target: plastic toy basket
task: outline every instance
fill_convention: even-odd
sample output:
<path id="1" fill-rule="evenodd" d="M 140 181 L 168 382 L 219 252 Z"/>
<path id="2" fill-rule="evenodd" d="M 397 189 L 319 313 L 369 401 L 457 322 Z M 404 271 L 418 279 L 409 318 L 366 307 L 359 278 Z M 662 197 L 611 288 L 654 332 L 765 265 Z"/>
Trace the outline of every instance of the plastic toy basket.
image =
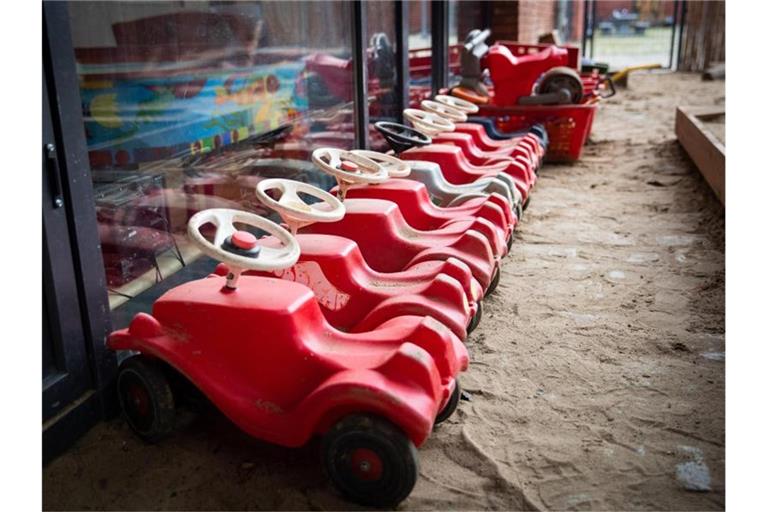
<path id="1" fill-rule="evenodd" d="M 509 132 L 527 129 L 537 123 L 545 125 L 549 138 L 549 144 L 546 155 L 547 162 L 568 162 L 578 160 L 591 129 L 599 103 L 594 100 L 577 105 L 535 106 L 524 106 L 502 107 L 487 106 L 481 107 L 479 115 L 493 117 L 498 128 L 504 132 Z"/>

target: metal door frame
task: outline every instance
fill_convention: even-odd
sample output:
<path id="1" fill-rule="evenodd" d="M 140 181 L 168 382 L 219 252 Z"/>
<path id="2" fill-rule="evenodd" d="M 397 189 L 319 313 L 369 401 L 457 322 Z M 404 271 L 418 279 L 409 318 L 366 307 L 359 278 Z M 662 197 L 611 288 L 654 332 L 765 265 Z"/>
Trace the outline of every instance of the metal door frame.
<path id="1" fill-rule="evenodd" d="M 50 111 L 50 133 L 44 132 L 44 145 L 54 144 L 63 205 L 60 209 L 65 217 L 66 228 L 47 235 L 66 241 L 73 269 L 68 291 L 77 302 L 78 311 L 69 315 L 66 322 L 79 322 L 84 336 L 75 349 L 73 340 L 66 340 L 67 353 L 61 356 L 75 358 L 81 353 L 84 367 L 71 372 L 87 375 L 87 390 L 45 422 L 43 430 L 43 460 L 49 460 L 68 446 L 97 421 L 116 412 L 113 390 L 116 362 L 115 355 L 106 349 L 105 340 L 111 329 L 106 281 L 97 227 L 96 212 L 83 121 L 78 79 L 68 17 L 68 8 L 66 2 L 43 2 L 43 85 L 48 94 L 44 108 Z M 43 272 L 58 272 L 57 267 L 65 258 L 51 252 L 44 264 Z M 46 249 L 52 249 L 48 240 Z"/>

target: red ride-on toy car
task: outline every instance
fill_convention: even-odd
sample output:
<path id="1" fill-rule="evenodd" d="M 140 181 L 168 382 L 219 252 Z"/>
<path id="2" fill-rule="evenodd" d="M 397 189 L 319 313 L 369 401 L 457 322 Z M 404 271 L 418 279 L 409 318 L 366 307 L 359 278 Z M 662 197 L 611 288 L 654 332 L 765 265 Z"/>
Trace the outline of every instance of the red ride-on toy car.
<path id="1" fill-rule="evenodd" d="M 492 193 L 497 193 L 507 200 L 519 220 L 522 216 L 523 197 L 511 176 L 501 173 L 494 176 L 483 177 L 463 184 L 455 184 L 448 181 L 446 174 L 438 163 L 425 160 L 408 159 L 411 170 L 410 179 L 423 183 L 427 188 L 431 198 L 438 206 L 475 205 L 482 204 Z M 425 134 L 411 127 L 397 123 L 380 121 L 374 124 L 376 129 L 388 143 L 395 155 L 399 156 L 411 149 L 431 145 L 432 139 Z"/>
<path id="2" fill-rule="evenodd" d="M 520 202 L 525 206 L 528 202 L 532 184 L 528 169 L 518 162 L 510 159 L 503 159 L 483 165 L 474 165 L 468 161 L 460 147 L 446 144 L 429 144 L 431 145 L 414 146 L 398 154 L 399 158 L 410 161 L 421 161 L 432 162 L 439 165 L 443 176 L 450 185 L 469 185 L 481 180 L 496 178 L 505 182 L 512 189 L 516 190 L 515 194 L 520 196 Z M 407 132 L 416 133 L 420 131 L 400 124 L 398 128 L 402 135 Z M 394 123 L 388 123 L 388 130 L 393 128 Z"/>
<path id="3" fill-rule="evenodd" d="M 344 151 L 334 148 L 321 148 L 313 151 L 313 162 L 323 171 L 336 179 L 339 186 L 335 189 L 343 201 L 348 189 L 355 185 L 380 185 L 389 179 L 389 169 L 399 175 L 410 174 L 409 165 L 393 157 L 378 157 L 379 153 L 358 150 Z M 448 224 L 443 223 L 437 228 L 430 230 L 432 234 L 451 235 L 461 234 L 471 229 L 485 235 L 496 259 L 504 257 L 504 238 L 499 238 L 498 233 L 492 222 L 481 218 L 471 217 Z M 365 204 L 355 201 L 356 211 L 360 212 L 360 207 Z M 396 202 L 395 197 L 401 197 L 397 194 L 391 199 Z M 369 157 L 375 155 L 375 160 Z M 395 161 L 397 165 L 391 165 Z"/>
<path id="4" fill-rule="evenodd" d="M 469 134 L 454 133 L 455 125 L 452 121 L 440 115 L 416 109 L 405 109 L 404 115 L 413 125 L 417 129 L 432 137 L 433 143 L 439 146 L 444 144 L 457 146 L 461 149 L 463 159 L 471 165 L 480 166 L 495 166 L 500 167 L 508 174 L 527 184 L 529 190 L 535 182 L 538 165 L 538 157 L 535 151 L 524 149 L 520 146 L 513 147 L 514 154 L 505 155 L 498 151 L 490 153 L 484 153 L 477 148 Z"/>
<path id="5" fill-rule="evenodd" d="M 528 132 L 505 139 L 494 139 L 486 130 L 485 125 L 475 122 L 463 122 L 469 119 L 468 115 L 479 113 L 479 107 L 475 104 L 450 95 L 436 95 L 434 101 L 456 110 L 465 115 L 464 120 L 454 123 L 456 132 L 469 134 L 477 147 L 484 151 L 494 151 L 507 148 L 512 144 L 522 145 L 527 148 L 537 157 L 539 166 L 545 153 L 544 144 L 541 138 L 542 133 Z"/>
<path id="6" fill-rule="evenodd" d="M 435 144 L 443 143 L 457 145 L 461 148 L 472 164 L 483 164 L 489 161 L 505 158 L 509 158 L 520 161 L 525 167 L 532 170 L 532 178 L 535 182 L 535 173 L 539 169 L 543 152 L 537 136 L 531 133 L 495 146 L 489 149 L 480 147 L 475 139 L 486 133 L 483 127 L 475 123 L 466 123 L 467 114 L 463 111 L 438 101 L 424 100 L 421 104 L 423 110 L 409 109 L 409 114 L 404 116 L 415 125 L 422 125 L 421 111 L 442 117 L 450 121 L 453 126 L 453 130 L 446 130 L 430 133 Z"/>
<path id="7" fill-rule="evenodd" d="M 476 123 L 468 123 L 468 109 L 462 109 L 455 105 L 450 105 L 446 103 L 451 96 L 437 95 L 435 100 L 422 100 L 421 105 L 422 110 L 414 109 L 408 109 L 404 114 L 407 119 L 433 138 L 433 142 L 438 144 L 442 143 L 453 144 L 461 147 L 468 159 L 475 164 L 481 164 L 490 160 L 507 157 L 518 160 L 525 165 L 535 171 L 539 168 L 543 150 L 536 135 L 529 133 L 513 139 L 501 142 L 496 140 L 494 144 L 488 144 L 489 138 L 483 126 Z M 424 122 L 425 118 L 423 112 L 439 116 L 451 122 L 454 129 L 447 128 L 439 129 Z M 486 143 L 482 148 L 478 140 Z"/>
<path id="8" fill-rule="evenodd" d="M 508 250 L 512 240 L 512 232 L 517 220 L 506 198 L 497 194 L 491 194 L 486 201 L 477 206 L 459 206 L 448 208 L 441 208 L 432 203 L 425 185 L 419 182 L 407 179 L 411 172 L 409 164 L 391 155 L 366 150 L 352 150 L 353 153 L 367 157 L 385 167 L 390 176 L 397 176 L 379 184 L 359 185 L 350 186 L 345 194 L 349 198 L 365 198 L 389 200 L 397 203 L 403 216 L 408 224 L 417 229 L 424 230 L 436 230 L 454 222 L 484 218 L 494 226 L 494 235 L 498 242 L 503 242 Z"/>
<path id="9" fill-rule="evenodd" d="M 584 88 L 578 71 L 568 67 L 568 50 L 553 45 L 533 54 L 517 57 L 505 45 L 495 44 L 489 49 L 486 60 L 493 85 L 493 102 L 498 106 L 562 104 L 570 103 L 578 104 L 584 94 Z"/>
<path id="10" fill-rule="evenodd" d="M 468 298 L 472 296 L 470 269 L 455 258 L 394 273 L 377 273 L 367 264 L 354 241 L 336 236 L 299 234 L 295 236 L 301 248 L 301 256 L 296 264 L 288 268 L 269 271 L 248 271 L 246 275 L 258 275 L 276 277 L 301 283 L 312 289 L 326 318 L 335 328 L 348 332 L 362 332 L 370 330 L 390 319 L 406 315 L 431 316 L 451 329 L 455 335 L 464 341 L 469 330 L 474 329 L 480 320 L 479 302 Z M 277 212 L 293 232 L 306 223 L 336 221 L 343 217 L 345 210 L 343 205 L 337 198 L 321 189 L 299 182 L 281 179 L 266 179 L 257 184 L 257 194 L 263 203 Z M 279 242 L 273 238 L 261 238 L 258 244 L 269 247 Z M 215 273 L 226 276 L 227 267 L 221 263 Z M 304 198 L 313 199 L 318 202 L 305 202 Z"/>
<path id="11" fill-rule="evenodd" d="M 467 264 L 475 277 L 487 293 L 491 293 L 497 284 L 500 274 L 499 262 L 505 248 L 499 245 L 493 233 L 494 228 L 487 220 L 479 218 L 451 223 L 438 230 L 426 231 L 416 230 L 406 222 L 395 202 L 372 199 L 351 199 L 344 202 L 348 213 L 339 222 L 316 224 L 307 227 L 302 231 L 317 234 L 332 234 L 349 238 L 357 242 L 365 258 L 374 269 L 381 272 L 394 272 L 417 263 L 434 259 L 443 259 L 453 256 Z M 367 158 L 351 152 L 333 148 L 319 148 L 313 152 L 312 160 L 320 169 L 338 178 L 340 197 L 353 184 L 361 183 L 384 182 L 387 178 L 386 170 L 378 164 Z"/>
<path id="12" fill-rule="evenodd" d="M 446 327 L 430 318 L 408 316 L 393 319 L 368 332 L 349 334 L 337 330 L 327 323 L 310 288 L 285 280 L 243 275 L 243 270 L 275 270 L 296 264 L 300 246 L 288 231 L 254 214 L 230 210 L 206 210 L 195 215 L 189 222 L 189 235 L 204 253 L 229 265 L 228 277 L 213 276 L 179 285 L 155 301 L 152 314 L 138 313 L 128 328 L 112 333 L 107 342 L 111 349 L 139 352 L 122 362 L 117 378 L 118 395 L 127 420 L 137 435 L 154 442 L 170 432 L 174 424 L 174 389 L 168 374 L 176 371 L 185 377 L 242 430 L 259 439 L 289 447 L 303 446 L 315 433 L 324 435 L 323 464 L 332 482 L 345 497 L 365 505 L 393 507 L 409 495 L 418 476 L 418 457 L 415 448 L 426 440 L 440 411 L 458 399 L 457 375 L 469 364 L 465 347 Z M 250 232 L 236 230 L 234 222 L 266 231 L 282 243 L 280 248 L 262 247 Z M 210 223 L 217 227 L 212 243 L 202 235 L 199 228 Z"/>

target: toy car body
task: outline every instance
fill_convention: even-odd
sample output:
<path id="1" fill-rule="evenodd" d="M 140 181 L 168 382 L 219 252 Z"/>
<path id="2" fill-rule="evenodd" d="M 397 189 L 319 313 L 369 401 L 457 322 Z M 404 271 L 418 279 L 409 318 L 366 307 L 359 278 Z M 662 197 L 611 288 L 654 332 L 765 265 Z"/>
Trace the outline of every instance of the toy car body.
<path id="1" fill-rule="evenodd" d="M 395 272 L 426 261 L 454 257 L 468 265 L 474 276 L 486 292 L 493 289 L 498 281 L 499 270 L 495 255 L 487 237 L 470 226 L 490 226 L 485 219 L 454 223 L 441 230 L 429 231 L 415 230 L 406 222 L 396 203 L 375 199 L 351 199 L 345 202 L 346 214 L 340 221 L 314 224 L 301 229 L 303 233 L 330 234 L 345 237 L 355 241 L 368 264 L 378 272 Z"/>
<path id="2" fill-rule="evenodd" d="M 544 151 L 537 137 L 530 133 L 508 141 L 498 141 L 491 139 L 481 125 L 474 123 L 455 123 L 456 131 L 445 135 L 452 135 L 444 139 L 442 135 L 432 138 L 435 143 L 452 143 L 461 147 L 472 163 L 483 163 L 490 159 L 506 156 L 520 159 L 529 163 L 535 172 L 540 166 Z"/>
<path id="3" fill-rule="evenodd" d="M 461 207 L 443 208 L 435 206 L 430 200 L 428 191 L 422 183 L 407 179 L 391 179 L 383 183 L 372 185 L 358 185 L 350 187 L 347 191 L 347 198 L 367 198 L 388 200 L 397 203 L 403 216 L 408 224 L 419 230 L 436 230 L 445 227 L 448 223 L 476 218 L 483 218 L 489 221 L 495 228 L 495 237 L 506 245 L 512 234 L 512 229 L 516 223 L 516 219 L 506 199 L 498 194 L 489 196 L 487 200 L 474 208 Z"/>
<path id="4" fill-rule="evenodd" d="M 469 116 L 467 122 L 474 124 L 478 124 L 482 126 L 486 136 L 492 141 L 502 141 L 519 138 L 531 133 L 536 137 L 541 147 L 545 151 L 549 143 L 549 138 L 544 125 L 536 124 L 525 130 L 510 132 L 503 132 L 497 127 L 493 117 L 479 116 Z"/>
<path id="5" fill-rule="evenodd" d="M 453 132 L 447 132 L 432 137 L 435 144 L 444 144 L 453 145 L 461 148 L 467 161 L 474 165 L 485 165 L 489 163 L 498 162 L 506 159 L 517 160 L 524 170 L 527 178 L 535 183 L 535 172 L 538 167 L 539 159 L 537 151 L 519 144 L 488 151 L 480 149 L 476 144 L 470 134 Z"/>
<path id="6" fill-rule="evenodd" d="M 545 150 L 544 146 L 536 135 L 530 132 L 519 134 L 509 139 L 503 140 L 492 139 L 484 125 L 474 122 L 466 122 L 464 123 L 455 123 L 457 133 L 464 133 L 470 135 L 473 142 L 477 148 L 483 151 L 493 151 L 506 149 L 518 145 L 524 146 L 530 151 L 540 157 L 544 154 Z"/>
<path id="7" fill-rule="evenodd" d="M 409 450 L 402 442 L 420 446 L 429 435 L 440 411 L 458 392 L 456 374 L 468 367 L 466 347 L 444 325 L 428 317 L 407 316 L 390 320 L 370 332 L 345 334 L 327 324 L 310 289 L 297 283 L 277 279 L 242 276 L 235 291 L 225 285 L 225 278 L 215 276 L 186 283 L 169 291 L 154 303 L 153 315 L 138 313 L 128 328 L 109 335 L 108 344 L 111 349 L 138 351 L 141 354 L 125 360 L 118 375 L 119 397 L 134 429 L 141 429 L 142 413 L 154 419 L 174 405 L 161 362 L 188 379 L 237 426 L 250 435 L 283 446 L 303 446 L 315 434 L 326 434 L 325 467 L 335 474 L 329 476 L 342 492 L 364 504 L 395 505 L 409 494 L 417 475 L 409 475 L 398 492 L 372 488 L 370 480 L 388 478 L 378 469 L 382 464 L 377 444 L 352 447 L 339 459 L 339 430 L 354 432 L 359 421 L 384 430 L 376 436 L 394 443 L 403 433 L 408 441 L 400 441 L 401 448 L 386 452 L 395 464 L 415 464 L 413 448 Z M 169 395 L 163 404 L 157 396 Z"/>
<path id="8" fill-rule="evenodd" d="M 408 178 L 424 184 L 433 202 L 439 207 L 449 207 L 463 205 L 475 207 L 482 204 L 491 194 L 495 193 L 505 198 L 515 211 L 518 204 L 522 202 L 522 198 L 515 188 L 510 189 L 509 185 L 505 182 L 496 178 L 484 178 L 472 183 L 461 185 L 454 185 L 446 181 L 439 165 L 433 162 L 423 161 L 409 161 L 411 172 Z"/>
<path id="9" fill-rule="evenodd" d="M 501 106 L 518 104 L 520 98 L 530 95 L 537 80 L 547 71 L 557 66 L 568 66 L 568 51 L 564 48 L 549 46 L 536 53 L 523 56 L 515 56 L 506 46 L 499 44 L 491 46 L 485 59 L 494 85 L 494 102 Z"/>
<path id="10" fill-rule="evenodd" d="M 301 446 L 315 433 L 321 433 L 350 408 L 379 414 L 404 427 L 417 447 L 428 437 L 435 416 L 450 395 L 458 373 L 467 367 L 468 358 L 465 347 L 450 331 L 432 319 L 410 316 L 394 319 L 367 333 L 345 334 L 328 325 L 309 289 L 300 284 L 278 279 L 243 276 L 235 292 L 224 288 L 224 278 L 215 276 L 183 284 L 171 290 L 156 301 L 152 315 L 139 313 L 129 327 L 109 335 L 108 346 L 114 350 L 131 350 L 165 361 L 191 381 L 239 427 L 252 436 L 285 446 Z"/>
<path id="11" fill-rule="evenodd" d="M 275 277 L 304 284 L 312 290 L 328 322 L 339 330 L 352 333 L 369 331 L 393 318 L 410 315 L 430 316 L 447 326 L 462 341 L 467 335 L 467 329 L 478 309 L 478 286 L 472 287 L 470 270 L 466 265 L 454 258 L 393 273 L 377 273 L 367 264 L 355 242 L 349 239 L 328 235 L 300 234 L 296 236 L 301 248 L 300 260 L 290 268 L 271 271 L 247 271 L 245 275 L 257 275 Z M 217 275 L 226 275 L 229 269 L 222 263 L 216 270 Z M 269 238 L 261 238 L 260 245 L 270 246 Z"/>
<path id="12" fill-rule="evenodd" d="M 479 179 L 496 177 L 501 178 L 506 176 L 522 195 L 524 202 L 528 198 L 532 185 L 529 169 L 519 162 L 509 159 L 501 159 L 496 163 L 481 165 L 475 165 L 468 161 L 460 147 L 444 144 L 433 144 L 428 146 L 414 147 L 399 154 L 400 158 L 404 160 L 418 160 L 429 161 L 439 164 L 446 180 L 453 184 L 463 184 L 472 183 Z"/>

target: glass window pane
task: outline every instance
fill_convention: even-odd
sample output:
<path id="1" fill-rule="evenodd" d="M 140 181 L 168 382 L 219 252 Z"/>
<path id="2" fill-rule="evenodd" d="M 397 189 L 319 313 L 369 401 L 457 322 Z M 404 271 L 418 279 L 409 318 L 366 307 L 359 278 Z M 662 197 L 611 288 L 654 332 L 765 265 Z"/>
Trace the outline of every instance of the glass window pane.
<path id="1" fill-rule="evenodd" d="M 431 48 L 432 44 L 431 29 L 431 2 L 427 0 L 409 1 L 408 9 L 409 19 L 409 43 L 410 91 L 411 99 L 429 96 L 431 89 Z"/>
<path id="2" fill-rule="evenodd" d="M 669 67 L 671 63 L 672 38 L 674 31 L 674 16 L 675 2 L 671 0 L 659 0 L 622 5 L 615 5 L 610 2 L 598 2 L 595 7 L 593 54 L 595 61 L 609 63 L 613 69 L 645 64 L 658 64 Z"/>
<path id="3" fill-rule="evenodd" d="M 396 95 L 397 72 L 396 67 L 396 56 L 399 49 L 396 44 L 395 21 L 395 2 L 390 0 L 378 0 L 363 3 L 367 9 L 367 32 L 369 41 L 367 50 L 368 66 L 368 84 L 369 118 L 370 123 L 369 136 L 371 149 L 382 151 L 389 149 L 386 142 L 373 127 L 374 123 L 381 120 L 394 121 L 397 115 L 398 105 Z"/>
<path id="4" fill-rule="evenodd" d="M 152 297 L 175 280 L 209 272 L 215 263 L 202 257 L 185 237 L 187 220 L 197 211 L 213 207 L 230 207 L 267 215 L 254 194 L 255 182 L 266 176 L 290 177 L 330 188 L 334 180 L 316 170 L 309 160 L 312 150 L 325 144 L 350 149 L 354 144 L 352 51 L 350 2 L 147 2 L 139 2 L 70 2 L 69 9 L 98 219 L 113 316 L 117 325 L 125 324 L 119 310 L 134 307 L 149 309 Z"/>
<path id="5" fill-rule="evenodd" d="M 471 1 L 450 0 L 448 3 L 448 23 L 449 31 L 448 35 L 449 53 L 448 59 L 449 65 L 449 86 L 457 86 L 461 79 L 460 72 L 460 46 L 470 31 L 476 29 L 483 30 L 488 27 L 482 26 L 483 22 L 483 2 Z"/>

